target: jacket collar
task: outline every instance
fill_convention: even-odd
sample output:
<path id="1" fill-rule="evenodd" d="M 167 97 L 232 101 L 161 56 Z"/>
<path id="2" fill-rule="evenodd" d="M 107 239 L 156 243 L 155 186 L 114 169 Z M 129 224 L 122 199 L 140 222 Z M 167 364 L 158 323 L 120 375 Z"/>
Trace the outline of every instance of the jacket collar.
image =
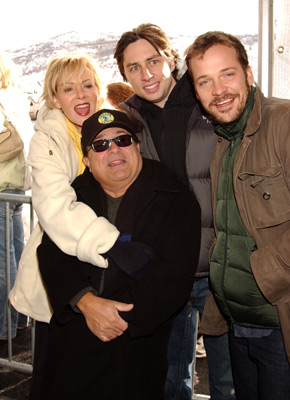
<path id="1" fill-rule="evenodd" d="M 261 110 L 262 104 L 264 100 L 264 96 L 259 87 L 256 87 L 256 91 L 254 99 L 254 104 L 253 109 L 249 117 L 245 131 L 244 136 L 250 136 L 255 134 L 258 130 L 261 124 Z"/>

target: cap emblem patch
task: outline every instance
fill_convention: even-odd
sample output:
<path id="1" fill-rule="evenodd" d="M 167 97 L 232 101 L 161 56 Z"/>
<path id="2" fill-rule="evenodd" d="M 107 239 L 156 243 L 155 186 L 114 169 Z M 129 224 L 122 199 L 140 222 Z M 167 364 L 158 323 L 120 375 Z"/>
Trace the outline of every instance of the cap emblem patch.
<path id="1" fill-rule="evenodd" d="M 113 114 L 106 112 L 102 113 L 98 118 L 98 122 L 101 124 L 108 124 L 113 122 L 114 120 L 114 118 Z"/>

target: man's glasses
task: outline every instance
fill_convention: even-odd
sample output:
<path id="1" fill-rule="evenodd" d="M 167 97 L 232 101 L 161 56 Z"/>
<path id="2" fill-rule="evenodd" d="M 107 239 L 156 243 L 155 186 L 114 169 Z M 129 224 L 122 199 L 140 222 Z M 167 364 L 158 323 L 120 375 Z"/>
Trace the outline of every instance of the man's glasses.
<path id="1" fill-rule="evenodd" d="M 127 134 L 128 135 L 120 135 L 113 139 L 100 139 L 95 141 L 91 144 L 91 148 L 92 148 L 94 152 L 102 152 L 108 150 L 110 147 L 112 142 L 113 142 L 119 147 L 126 147 L 131 145 L 133 140 L 133 138 L 131 135 Z"/>

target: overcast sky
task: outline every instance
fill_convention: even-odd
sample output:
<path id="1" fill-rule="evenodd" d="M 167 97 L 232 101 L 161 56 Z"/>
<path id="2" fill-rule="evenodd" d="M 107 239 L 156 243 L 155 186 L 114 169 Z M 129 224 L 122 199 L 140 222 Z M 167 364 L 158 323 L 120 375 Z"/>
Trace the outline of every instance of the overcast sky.
<path id="1" fill-rule="evenodd" d="M 221 30 L 234 34 L 253 34 L 258 33 L 258 0 L 243 0 L 239 1 L 227 0 L 185 0 L 181 1 L 163 0 L 145 0 L 141 1 L 119 0 L 100 1 L 96 0 L 51 0 L 47 1 L 37 0 L 10 0 L 5 2 L 5 6 L 2 5 L 0 29 L 1 40 L 0 45 L 1 50 L 14 50 L 52 37 L 58 34 L 75 31 L 92 37 L 100 32 L 111 32 L 119 34 L 131 29 L 144 22 L 150 22 L 158 25 L 170 36 L 181 34 L 196 36 L 209 30 Z"/>

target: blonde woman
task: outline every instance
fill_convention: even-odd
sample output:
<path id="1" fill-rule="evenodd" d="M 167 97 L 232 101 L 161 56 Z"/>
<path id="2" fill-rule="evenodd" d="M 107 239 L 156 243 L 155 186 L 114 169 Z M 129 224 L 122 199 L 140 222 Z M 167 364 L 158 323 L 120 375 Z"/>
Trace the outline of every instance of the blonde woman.
<path id="1" fill-rule="evenodd" d="M 14 287 L 10 294 L 11 302 L 15 307 L 38 321 L 49 322 L 51 315 L 51 309 L 39 275 L 36 254 L 36 248 L 40 243 L 44 229 L 54 242 L 67 254 L 76 256 L 81 260 L 103 267 L 107 267 L 107 262 L 101 255 L 112 247 L 119 234 L 116 228 L 105 219 L 96 215 L 89 207 L 76 201 L 75 191 L 71 186 L 72 181 L 85 170 L 80 144 L 81 136 L 81 129 L 83 122 L 98 110 L 102 102 L 100 80 L 92 59 L 86 55 L 74 53 L 53 57 L 49 63 L 44 81 L 43 98 L 44 104 L 40 110 L 35 125 L 35 133 L 30 144 L 28 162 L 32 169 L 32 192 L 33 206 L 36 212 L 39 222 L 33 230 L 20 262 L 19 270 Z"/>
<path id="2" fill-rule="evenodd" d="M 22 254 L 14 287 L 10 293 L 10 301 L 16 309 L 33 318 L 37 321 L 33 384 L 31 396 L 37 398 L 38 382 L 43 362 L 43 356 L 46 343 L 47 322 L 50 320 L 52 312 L 39 272 L 36 250 L 42 239 L 43 230 L 47 233 L 56 244 L 66 253 L 77 257 L 81 260 L 103 268 L 107 267 L 107 262 L 100 254 L 106 253 L 114 244 L 119 234 L 118 230 L 103 217 L 98 217 L 91 208 L 84 204 L 76 201 L 76 194 L 71 184 L 76 177 L 84 171 L 81 148 L 81 129 L 83 122 L 98 110 L 102 104 L 100 80 L 92 59 L 86 55 L 74 53 L 72 54 L 54 56 L 48 64 L 44 82 L 43 96 L 44 104 L 40 110 L 35 125 L 35 133 L 31 140 L 28 158 L 28 163 L 31 167 L 32 175 L 32 198 L 38 221 Z M 120 317 L 121 323 L 126 324 Z"/>

